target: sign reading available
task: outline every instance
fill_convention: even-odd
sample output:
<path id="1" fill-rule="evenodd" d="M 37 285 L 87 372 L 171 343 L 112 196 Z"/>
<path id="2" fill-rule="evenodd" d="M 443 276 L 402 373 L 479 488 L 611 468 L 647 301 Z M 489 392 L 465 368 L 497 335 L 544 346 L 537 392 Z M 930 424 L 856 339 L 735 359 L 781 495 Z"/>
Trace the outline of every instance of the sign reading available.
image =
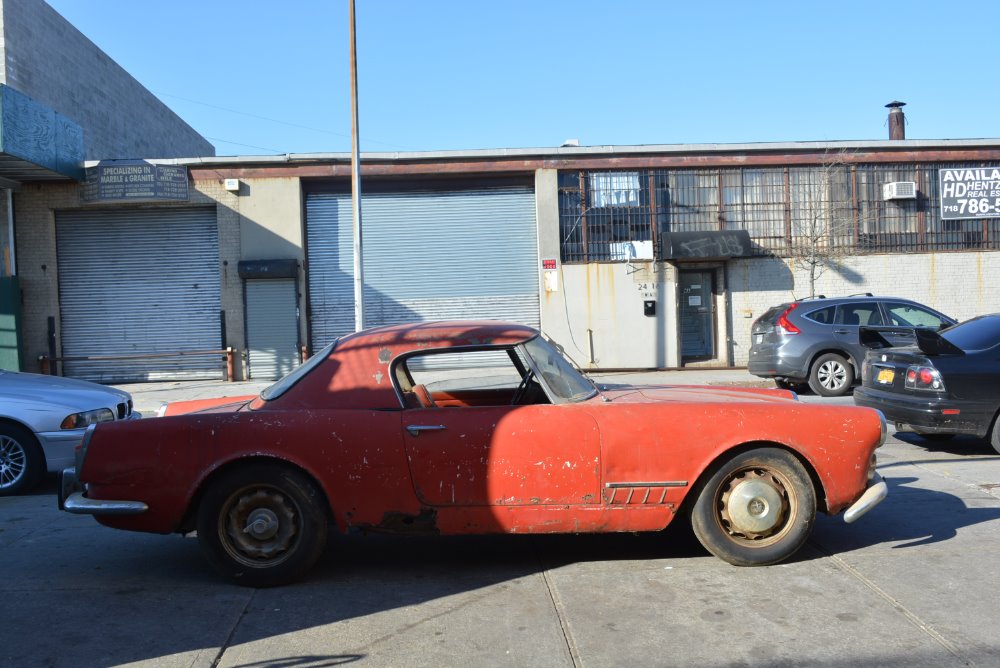
<path id="1" fill-rule="evenodd" d="M 941 220 L 952 220 L 1000 217 L 1000 167 L 983 167 L 985 168 L 939 169 L 941 205 Z"/>

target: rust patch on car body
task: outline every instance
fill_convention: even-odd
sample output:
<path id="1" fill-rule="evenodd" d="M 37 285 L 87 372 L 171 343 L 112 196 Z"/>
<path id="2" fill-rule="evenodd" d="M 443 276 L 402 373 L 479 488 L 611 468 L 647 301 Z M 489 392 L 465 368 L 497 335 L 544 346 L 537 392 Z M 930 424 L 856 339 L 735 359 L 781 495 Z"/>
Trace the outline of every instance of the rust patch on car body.
<path id="1" fill-rule="evenodd" d="M 437 526 L 437 511 L 430 508 L 424 508 L 417 514 L 394 511 L 386 511 L 378 525 L 367 527 L 374 531 L 410 534 L 428 534 L 439 535 L 440 531 Z"/>

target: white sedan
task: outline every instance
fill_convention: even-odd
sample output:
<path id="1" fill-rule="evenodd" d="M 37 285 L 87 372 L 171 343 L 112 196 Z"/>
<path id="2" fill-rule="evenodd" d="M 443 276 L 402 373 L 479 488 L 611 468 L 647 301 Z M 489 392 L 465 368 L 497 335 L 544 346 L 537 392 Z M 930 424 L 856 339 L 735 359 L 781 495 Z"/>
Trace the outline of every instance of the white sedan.
<path id="1" fill-rule="evenodd" d="M 97 384 L 68 378 L 0 370 L 0 496 L 18 494 L 29 490 L 39 483 L 46 471 L 56 472 L 73 465 L 75 447 L 80 443 L 87 426 L 101 422 L 140 418 L 140 413 L 132 411 L 132 398 L 127 392 Z"/>

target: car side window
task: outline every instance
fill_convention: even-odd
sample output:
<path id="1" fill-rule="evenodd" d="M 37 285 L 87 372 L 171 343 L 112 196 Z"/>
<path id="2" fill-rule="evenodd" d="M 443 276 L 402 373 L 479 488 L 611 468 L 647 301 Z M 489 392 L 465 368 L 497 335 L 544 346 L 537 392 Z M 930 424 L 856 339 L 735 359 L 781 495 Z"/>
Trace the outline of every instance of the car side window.
<path id="1" fill-rule="evenodd" d="M 938 329 L 946 322 L 942 318 L 927 310 L 912 304 L 897 302 L 885 302 L 884 306 L 890 322 L 893 326 L 930 328 Z"/>
<path id="2" fill-rule="evenodd" d="M 406 408 L 457 408 L 461 407 L 510 405 L 518 396 L 517 403 L 549 403 L 532 373 L 525 373 L 527 368 L 514 349 L 506 350 L 488 350 L 436 352 L 410 357 L 401 363 L 394 376 Z"/>
<path id="3" fill-rule="evenodd" d="M 836 306 L 829 306 L 807 313 L 804 317 L 815 322 L 822 324 L 833 324 L 836 310 Z"/>
<path id="4" fill-rule="evenodd" d="M 848 304 L 843 304 L 838 307 L 835 319 L 835 324 L 853 326 L 878 326 L 883 324 L 883 320 L 877 304 L 873 302 L 864 302 L 866 303 Z"/>

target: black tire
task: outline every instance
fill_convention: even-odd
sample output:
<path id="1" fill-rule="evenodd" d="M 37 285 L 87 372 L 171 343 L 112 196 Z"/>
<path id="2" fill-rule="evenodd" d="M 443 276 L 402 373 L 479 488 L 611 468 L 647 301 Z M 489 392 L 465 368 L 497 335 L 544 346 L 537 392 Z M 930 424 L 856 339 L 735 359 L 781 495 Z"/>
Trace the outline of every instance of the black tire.
<path id="1" fill-rule="evenodd" d="M 996 452 L 1000 453 L 1000 417 L 996 417 L 990 435 L 990 443 Z"/>
<path id="2" fill-rule="evenodd" d="M 270 463 L 256 463 L 245 465 L 226 473 L 208 488 L 199 506 L 197 518 L 197 529 L 199 541 L 208 559 L 221 574 L 244 586 L 266 587 L 284 584 L 302 575 L 316 563 L 325 548 L 329 523 L 324 497 L 314 482 L 299 471 Z M 257 527 L 256 536 L 250 528 Z"/>
<path id="3" fill-rule="evenodd" d="M 8 496 L 20 494 L 31 490 L 39 483 L 46 470 L 45 458 L 37 440 L 31 432 L 19 425 L 8 423 L 0 423 L 0 496 Z"/>
<path id="4" fill-rule="evenodd" d="M 854 379 L 854 372 L 853 367 L 847 359 L 835 353 L 827 353 L 817 358 L 811 366 L 808 383 L 813 392 L 818 395 L 826 397 L 841 396 L 845 394 L 851 389 Z"/>
<path id="5" fill-rule="evenodd" d="M 794 455 L 776 448 L 759 448 L 742 453 L 725 462 L 695 490 L 695 501 L 691 510 L 691 524 L 697 538 L 708 551 L 731 564 L 739 566 L 759 566 L 777 563 L 792 556 L 809 537 L 816 518 L 816 493 L 808 473 Z"/>

